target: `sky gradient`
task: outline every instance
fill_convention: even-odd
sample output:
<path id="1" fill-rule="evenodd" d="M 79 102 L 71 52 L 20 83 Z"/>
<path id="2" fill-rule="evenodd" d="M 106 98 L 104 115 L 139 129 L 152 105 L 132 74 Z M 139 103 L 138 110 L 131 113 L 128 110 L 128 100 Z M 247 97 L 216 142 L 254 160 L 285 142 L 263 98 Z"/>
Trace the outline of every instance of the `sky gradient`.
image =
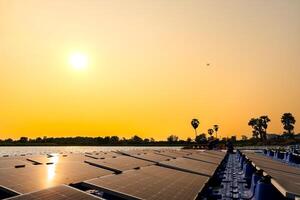
<path id="1" fill-rule="evenodd" d="M 271 0 L 267 1 L 255 0 L 147 0 L 29 0 L 25 1 L 11 0 L 0 0 L 0 139 L 7 138 L 50 136 L 98 136 L 115 135 L 127 137 L 137 134 L 142 137 L 164 139 L 171 134 L 177 135 L 182 139 L 195 136 L 190 122 L 193 117 L 200 120 L 199 132 L 205 132 L 215 124 L 219 124 L 221 137 L 251 133 L 251 128 L 247 125 L 249 118 L 264 115 L 270 116 L 269 132 L 282 132 L 280 117 L 285 112 L 291 112 L 300 122 L 300 56 L 300 0 Z M 83 70 L 74 70 L 69 63 L 69 57 L 75 52 L 80 52 L 88 56 L 88 67 Z M 300 131 L 297 121 L 295 132 Z"/>

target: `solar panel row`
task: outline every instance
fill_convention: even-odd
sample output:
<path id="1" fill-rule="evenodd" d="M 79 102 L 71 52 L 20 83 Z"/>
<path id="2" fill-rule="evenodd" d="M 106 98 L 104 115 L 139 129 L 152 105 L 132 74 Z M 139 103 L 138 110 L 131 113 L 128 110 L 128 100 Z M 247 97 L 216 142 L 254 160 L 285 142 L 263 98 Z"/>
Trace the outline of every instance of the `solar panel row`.
<path id="1" fill-rule="evenodd" d="M 290 166 L 286 164 L 261 155 L 256 154 L 254 153 L 244 152 L 245 155 L 259 168 L 263 170 L 269 175 L 272 177 L 272 181 L 275 187 L 277 187 L 279 191 L 281 191 L 285 196 L 293 198 L 297 197 L 300 198 L 300 168 L 296 167 Z"/>

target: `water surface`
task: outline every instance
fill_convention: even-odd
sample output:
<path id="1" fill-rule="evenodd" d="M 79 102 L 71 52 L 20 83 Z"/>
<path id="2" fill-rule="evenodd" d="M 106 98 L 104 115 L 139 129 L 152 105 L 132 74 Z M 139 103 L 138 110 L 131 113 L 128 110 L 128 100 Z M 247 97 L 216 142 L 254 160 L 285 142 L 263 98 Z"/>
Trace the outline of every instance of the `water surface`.
<path id="1" fill-rule="evenodd" d="M 179 149 L 183 147 L 153 147 L 131 146 L 6 146 L 4 147 L 0 147 L 0 157 L 5 156 L 17 156 L 27 154 L 37 155 L 38 154 L 62 153 L 81 153 L 97 151 L 111 151 L 124 150 L 145 149 Z"/>

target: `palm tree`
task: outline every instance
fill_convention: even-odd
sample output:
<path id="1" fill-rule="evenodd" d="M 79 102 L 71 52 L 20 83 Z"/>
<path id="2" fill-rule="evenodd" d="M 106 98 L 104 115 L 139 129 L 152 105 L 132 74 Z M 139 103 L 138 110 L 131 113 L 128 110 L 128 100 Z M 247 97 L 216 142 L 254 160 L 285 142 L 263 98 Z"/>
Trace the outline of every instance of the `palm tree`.
<path id="1" fill-rule="evenodd" d="M 216 138 L 218 138 L 217 135 L 219 128 L 219 126 L 218 125 L 214 125 L 213 127 L 213 131 L 214 130 L 216 134 Z"/>
<path id="2" fill-rule="evenodd" d="M 211 137 L 214 131 L 213 129 L 208 129 L 208 133 Z"/>
<path id="3" fill-rule="evenodd" d="M 296 121 L 294 117 L 291 113 L 284 113 L 282 117 L 281 118 L 281 123 L 285 126 L 283 127 L 287 132 L 288 130 L 288 134 L 291 135 L 293 130 L 294 130 L 294 125 Z"/>
<path id="4" fill-rule="evenodd" d="M 191 124 L 195 130 L 195 139 L 197 136 L 197 130 L 196 130 L 198 127 L 200 123 L 198 119 L 192 119 Z"/>

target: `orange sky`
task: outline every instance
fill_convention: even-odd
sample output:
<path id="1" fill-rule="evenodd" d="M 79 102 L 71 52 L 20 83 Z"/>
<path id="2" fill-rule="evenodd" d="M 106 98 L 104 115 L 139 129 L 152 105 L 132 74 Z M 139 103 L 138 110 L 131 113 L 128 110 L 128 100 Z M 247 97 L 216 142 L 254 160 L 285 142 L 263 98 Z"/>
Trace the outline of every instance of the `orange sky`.
<path id="1" fill-rule="evenodd" d="M 153 137 L 157 139 L 164 139 L 171 134 L 175 134 L 184 139 L 195 136 L 190 124 L 191 119 L 197 117 L 200 121 L 199 132 L 204 132 L 214 124 L 220 124 L 220 136 L 239 135 L 252 132 L 247 123 L 251 117 L 268 114 L 272 121 L 269 127 L 269 132 L 282 132 L 280 118 L 283 112 L 292 112 L 296 118 L 300 116 L 300 77 L 300 36 L 300 0 L 273 0 L 269 1 L 253 0 L 159 0 L 155 1 L 137 0 L 113 0 L 107 1 L 97 0 L 29 0 L 25 1 L 11 0 L 0 0 L 0 138 L 18 138 L 22 136 L 36 137 L 41 136 L 74 136 L 78 135 L 95 136 L 115 135 L 127 137 L 137 134 L 143 137 Z M 69 57 L 74 52 L 80 52 L 88 56 L 88 67 L 83 70 L 74 70 L 69 63 Z M 296 133 L 300 127 L 296 123 Z M 205 63 L 212 63 L 208 68 Z"/>

